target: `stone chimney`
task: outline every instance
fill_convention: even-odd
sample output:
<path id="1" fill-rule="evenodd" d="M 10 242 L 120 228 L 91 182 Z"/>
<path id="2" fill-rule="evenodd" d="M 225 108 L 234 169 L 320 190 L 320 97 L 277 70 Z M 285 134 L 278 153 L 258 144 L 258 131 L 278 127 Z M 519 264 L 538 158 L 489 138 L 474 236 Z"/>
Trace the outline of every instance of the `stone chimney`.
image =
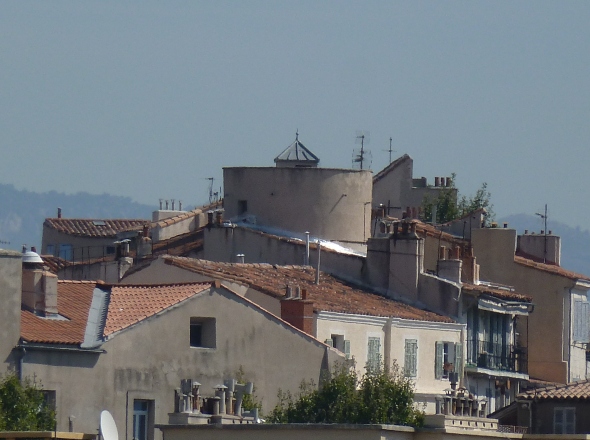
<path id="1" fill-rule="evenodd" d="M 151 256 L 152 252 L 152 240 L 149 236 L 149 225 L 145 224 L 142 230 L 142 234 L 138 237 L 137 244 L 137 258 L 140 259 Z"/>
<path id="2" fill-rule="evenodd" d="M 401 233 L 399 230 L 400 224 L 394 224 L 394 233 L 391 237 L 391 242 L 389 248 L 390 255 L 389 268 L 389 277 L 388 290 L 394 296 L 401 295 L 411 299 L 416 300 L 418 295 L 418 286 L 419 276 L 423 271 L 424 240 L 417 236 L 416 231 L 416 221 L 405 220 L 401 222 Z"/>
<path id="3" fill-rule="evenodd" d="M 58 314 L 57 299 L 57 286 L 58 277 L 54 274 L 40 267 L 27 267 L 27 264 L 23 264 L 22 283 L 22 305 L 36 314 L 40 316 L 50 316 Z"/>
<path id="4" fill-rule="evenodd" d="M 461 282 L 461 276 L 462 262 L 460 258 L 460 250 L 459 246 L 455 246 L 450 253 L 449 259 L 445 258 L 444 246 L 441 246 L 442 250 L 439 251 L 438 269 L 438 276 L 447 280 L 459 283 Z M 442 258 L 439 257 L 442 255 Z"/>
<path id="5" fill-rule="evenodd" d="M 542 230 L 540 234 L 529 234 L 525 230 L 525 234 L 517 237 L 517 251 L 525 257 L 529 256 L 539 261 L 560 266 L 561 248 L 561 240 L 559 236 L 553 235 L 549 230 L 546 236 Z"/>
<path id="6" fill-rule="evenodd" d="M 286 297 L 281 300 L 281 318 L 285 321 L 308 334 L 313 336 L 314 321 L 313 312 L 313 301 L 307 299 L 307 293 L 306 289 L 301 289 L 301 295 L 300 297 L 296 295 L 289 298 Z"/>

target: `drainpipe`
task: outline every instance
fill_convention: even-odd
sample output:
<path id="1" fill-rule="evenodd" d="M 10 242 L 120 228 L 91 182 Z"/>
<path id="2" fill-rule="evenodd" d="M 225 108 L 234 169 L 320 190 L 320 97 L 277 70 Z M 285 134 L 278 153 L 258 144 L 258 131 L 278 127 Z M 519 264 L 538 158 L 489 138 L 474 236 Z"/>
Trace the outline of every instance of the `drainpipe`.
<path id="1" fill-rule="evenodd" d="M 20 346 L 21 353 L 19 358 L 18 365 L 18 378 L 21 383 L 23 379 L 23 369 L 24 359 L 26 352 L 26 350 L 24 346 Z"/>
<path id="2" fill-rule="evenodd" d="M 305 232 L 306 238 L 306 242 L 305 240 L 306 245 L 305 250 L 304 265 L 307 266 L 309 265 L 310 249 L 310 232 L 308 231 Z"/>
<path id="3" fill-rule="evenodd" d="M 321 245 L 320 241 L 318 238 L 317 247 L 317 266 L 315 284 L 318 285 L 319 285 L 320 277 L 320 263 Z"/>

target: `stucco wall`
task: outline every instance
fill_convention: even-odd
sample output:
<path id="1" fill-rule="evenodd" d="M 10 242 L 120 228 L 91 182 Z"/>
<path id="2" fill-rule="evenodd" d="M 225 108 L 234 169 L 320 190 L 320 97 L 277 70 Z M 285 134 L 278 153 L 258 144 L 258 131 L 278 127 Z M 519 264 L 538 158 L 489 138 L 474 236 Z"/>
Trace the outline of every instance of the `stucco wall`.
<path id="1" fill-rule="evenodd" d="M 265 234 L 249 229 L 241 227 L 229 228 L 214 228 L 205 229 L 204 246 L 204 258 L 213 261 L 237 262 L 236 254 L 245 254 L 245 263 L 266 263 L 284 265 L 292 264 L 297 265 L 302 265 L 304 261 L 305 245 L 302 241 L 292 241 Z M 365 258 L 360 256 L 338 253 L 322 249 L 320 257 L 321 270 L 336 275 L 345 279 L 360 279 L 365 263 Z M 310 264 L 315 267 L 317 260 L 317 251 L 314 243 L 310 247 Z"/>
<path id="2" fill-rule="evenodd" d="M 476 229 L 472 231 L 472 243 L 477 261 L 480 266 L 480 279 L 511 285 L 516 291 L 533 297 L 534 309 L 528 320 L 528 354 L 529 376 L 544 380 L 563 383 L 568 381 L 568 352 L 570 327 L 569 318 L 569 289 L 574 287 L 574 281 L 559 275 L 518 264 L 514 260 L 514 253 L 516 245 L 516 230 L 489 228 L 487 229 Z M 518 325 L 527 322 L 523 319 Z"/>
<path id="3" fill-rule="evenodd" d="M 68 430 L 68 416 L 75 416 L 74 429 L 86 432 L 95 432 L 100 410 L 107 409 L 112 412 L 119 429 L 120 438 L 131 438 L 133 399 L 155 400 L 155 423 L 166 423 L 168 413 L 173 411 L 174 389 L 179 387 L 181 378 L 197 379 L 202 385 L 202 394 L 212 396 L 214 385 L 234 376 L 241 366 L 247 378 L 255 383 L 256 394 L 262 401 L 264 411 L 269 411 L 275 404 L 279 388 L 296 392 L 301 381 L 313 379 L 315 383 L 319 383 L 321 370 L 340 357 L 337 352 L 305 336 L 222 288 L 204 292 L 172 309 L 118 334 L 101 346 L 106 352 L 99 354 L 84 354 L 63 352 L 29 351 L 25 360 L 25 374 L 41 380 L 45 388 L 57 390 L 58 418 L 58 430 Z M 191 317 L 216 318 L 216 348 L 192 348 L 189 343 L 189 326 Z"/>
<path id="4" fill-rule="evenodd" d="M 9 370 L 13 370 L 16 366 L 16 357 L 12 350 L 18 343 L 20 335 L 21 295 L 22 271 L 22 254 L 17 252 L 0 249 L 0 357 L 0 376 Z"/>
<path id="5" fill-rule="evenodd" d="M 247 214 L 256 216 L 258 223 L 300 233 L 308 231 L 313 235 L 329 240 L 364 242 L 370 235 L 370 225 L 372 186 L 372 172 L 367 170 L 328 169 L 322 168 L 250 168 L 241 167 L 237 168 L 224 168 L 224 205 L 226 218 L 232 218 L 239 215 L 239 201 L 247 201 Z"/>
<path id="6" fill-rule="evenodd" d="M 106 248 L 108 246 L 117 247 L 114 243 L 118 239 L 114 237 L 105 238 L 95 237 L 82 237 L 63 233 L 55 230 L 44 225 L 42 243 L 41 254 L 48 255 L 47 246 L 51 244 L 54 245 L 54 254 L 59 257 L 59 244 L 72 244 L 73 257 L 74 261 L 80 261 L 95 258 L 99 258 L 107 255 Z M 71 258 L 67 260 L 71 261 Z"/>

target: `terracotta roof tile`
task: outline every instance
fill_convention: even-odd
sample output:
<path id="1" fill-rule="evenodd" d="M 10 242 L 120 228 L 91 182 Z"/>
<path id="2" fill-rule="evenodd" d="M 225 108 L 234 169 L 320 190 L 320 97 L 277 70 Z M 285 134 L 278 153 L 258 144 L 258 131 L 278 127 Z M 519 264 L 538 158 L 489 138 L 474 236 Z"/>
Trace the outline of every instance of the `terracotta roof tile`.
<path id="1" fill-rule="evenodd" d="M 138 231 L 142 229 L 143 225 L 151 223 L 147 220 L 143 219 L 80 219 L 58 218 L 46 218 L 44 224 L 45 227 L 51 228 L 60 232 L 76 236 L 93 237 L 112 238 L 116 237 L 117 233 L 129 231 Z"/>
<path id="2" fill-rule="evenodd" d="M 211 286 L 211 283 L 184 283 L 180 284 L 158 285 L 112 285 L 108 314 L 104 332 L 106 336 L 135 324 L 201 292 Z"/>
<path id="3" fill-rule="evenodd" d="M 21 310 L 21 336 L 24 341 L 32 343 L 73 344 L 79 344 L 83 342 L 87 321 L 89 309 L 92 301 L 93 291 L 97 283 L 84 281 L 58 281 L 58 314 L 68 319 L 60 320 L 40 317 L 27 310 Z"/>
<path id="4" fill-rule="evenodd" d="M 318 311 L 326 311 L 387 317 L 395 317 L 407 319 L 440 322 L 455 322 L 450 318 L 411 306 L 401 302 L 392 300 L 365 290 L 347 284 L 326 273 L 320 273 L 320 285 L 315 285 L 315 270 L 307 266 L 282 266 L 267 264 L 246 264 L 213 262 L 205 260 L 165 256 L 166 263 L 214 278 L 234 281 L 245 284 L 261 292 L 279 299 L 285 296 L 285 289 L 287 285 L 297 286 L 307 290 L 307 297 L 314 302 L 314 309 Z"/>
<path id="5" fill-rule="evenodd" d="M 520 256 L 515 256 L 514 259 L 515 262 L 521 265 L 529 267 L 549 273 L 550 273 L 565 277 L 572 280 L 581 280 L 585 281 L 590 282 L 590 277 L 567 270 L 559 266 L 534 261 L 530 259 L 524 258 Z"/>
<path id="6" fill-rule="evenodd" d="M 506 300 L 513 301 L 532 302 L 532 297 L 512 291 L 496 288 L 491 287 L 486 285 L 478 285 L 463 283 L 462 286 L 462 290 L 466 292 L 471 292 L 488 295 L 496 298 Z"/>
<path id="7" fill-rule="evenodd" d="M 532 389 L 524 393 L 518 395 L 518 399 L 535 400 L 558 400 L 581 399 L 586 399 L 590 398 L 590 381 L 586 380 L 568 384 L 554 385 L 541 388 Z"/>
<path id="8" fill-rule="evenodd" d="M 208 211 L 211 210 L 222 208 L 223 204 L 223 200 L 221 200 L 216 202 L 196 208 L 190 211 L 186 212 L 179 213 L 178 215 L 161 220 L 162 221 L 152 223 L 152 227 L 157 226 L 163 227 L 175 224 L 188 218 L 196 216 Z"/>

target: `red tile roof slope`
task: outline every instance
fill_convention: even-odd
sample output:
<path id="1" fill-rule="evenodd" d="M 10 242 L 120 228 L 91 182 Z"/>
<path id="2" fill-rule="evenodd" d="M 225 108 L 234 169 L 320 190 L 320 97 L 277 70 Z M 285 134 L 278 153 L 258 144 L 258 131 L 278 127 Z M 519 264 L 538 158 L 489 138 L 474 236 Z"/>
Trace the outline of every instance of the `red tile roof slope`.
<path id="1" fill-rule="evenodd" d="M 58 313 L 69 320 L 63 320 L 51 319 L 40 317 L 27 310 L 21 310 L 21 336 L 24 341 L 31 343 L 76 344 L 81 344 L 83 341 L 90 307 L 96 282 L 82 281 L 58 281 Z"/>
<path id="2" fill-rule="evenodd" d="M 284 297 L 286 285 L 298 286 L 308 291 L 308 299 L 314 301 L 314 310 L 398 318 L 439 322 L 455 322 L 450 318 L 417 308 L 398 301 L 392 300 L 365 290 L 354 287 L 341 281 L 326 273 L 321 273 L 319 286 L 315 284 L 315 271 L 312 267 L 300 266 L 282 266 L 267 264 L 242 264 L 213 262 L 204 260 L 169 256 L 165 257 L 166 263 L 217 279 L 224 279 L 245 284 L 261 292 L 279 299 Z"/>
<path id="3" fill-rule="evenodd" d="M 223 207 L 223 200 L 219 200 L 210 204 L 202 206 L 186 212 L 182 211 L 178 215 L 161 220 L 157 222 L 152 223 L 152 227 L 157 226 L 164 227 L 172 225 L 180 222 L 189 218 L 194 217 L 208 211 L 218 209 Z"/>
<path id="4" fill-rule="evenodd" d="M 568 384 L 564 384 L 549 386 L 541 388 L 532 389 L 524 393 L 518 395 L 518 399 L 535 400 L 558 400 L 581 399 L 586 399 L 590 398 L 590 381 L 586 380 Z"/>
<path id="5" fill-rule="evenodd" d="M 497 298 L 511 301 L 532 302 L 532 297 L 512 291 L 495 288 L 485 285 L 478 285 L 463 283 L 462 286 L 462 290 L 466 292 L 471 292 L 488 295 Z"/>
<path id="6" fill-rule="evenodd" d="M 546 272 L 558 275 L 573 280 L 581 280 L 585 281 L 590 282 L 590 277 L 567 270 L 559 266 L 544 263 L 536 262 L 532 260 L 518 256 L 514 256 L 514 261 L 519 264 L 525 266 Z"/>
<path id="7" fill-rule="evenodd" d="M 44 227 L 48 227 L 56 230 L 60 232 L 76 236 L 93 237 L 112 238 L 116 237 L 117 233 L 129 231 L 141 230 L 145 224 L 149 224 L 150 220 L 140 219 L 80 219 L 58 218 L 47 218 L 44 223 Z"/>
<path id="8" fill-rule="evenodd" d="M 111 294 L 108 314 L 105 327 L 104 334 L 106 336 L 135 324 L 201 292 L 211 286 L 211 283 L 178 283 L 180 284 L 157 285 L 112 285 Z"/>

